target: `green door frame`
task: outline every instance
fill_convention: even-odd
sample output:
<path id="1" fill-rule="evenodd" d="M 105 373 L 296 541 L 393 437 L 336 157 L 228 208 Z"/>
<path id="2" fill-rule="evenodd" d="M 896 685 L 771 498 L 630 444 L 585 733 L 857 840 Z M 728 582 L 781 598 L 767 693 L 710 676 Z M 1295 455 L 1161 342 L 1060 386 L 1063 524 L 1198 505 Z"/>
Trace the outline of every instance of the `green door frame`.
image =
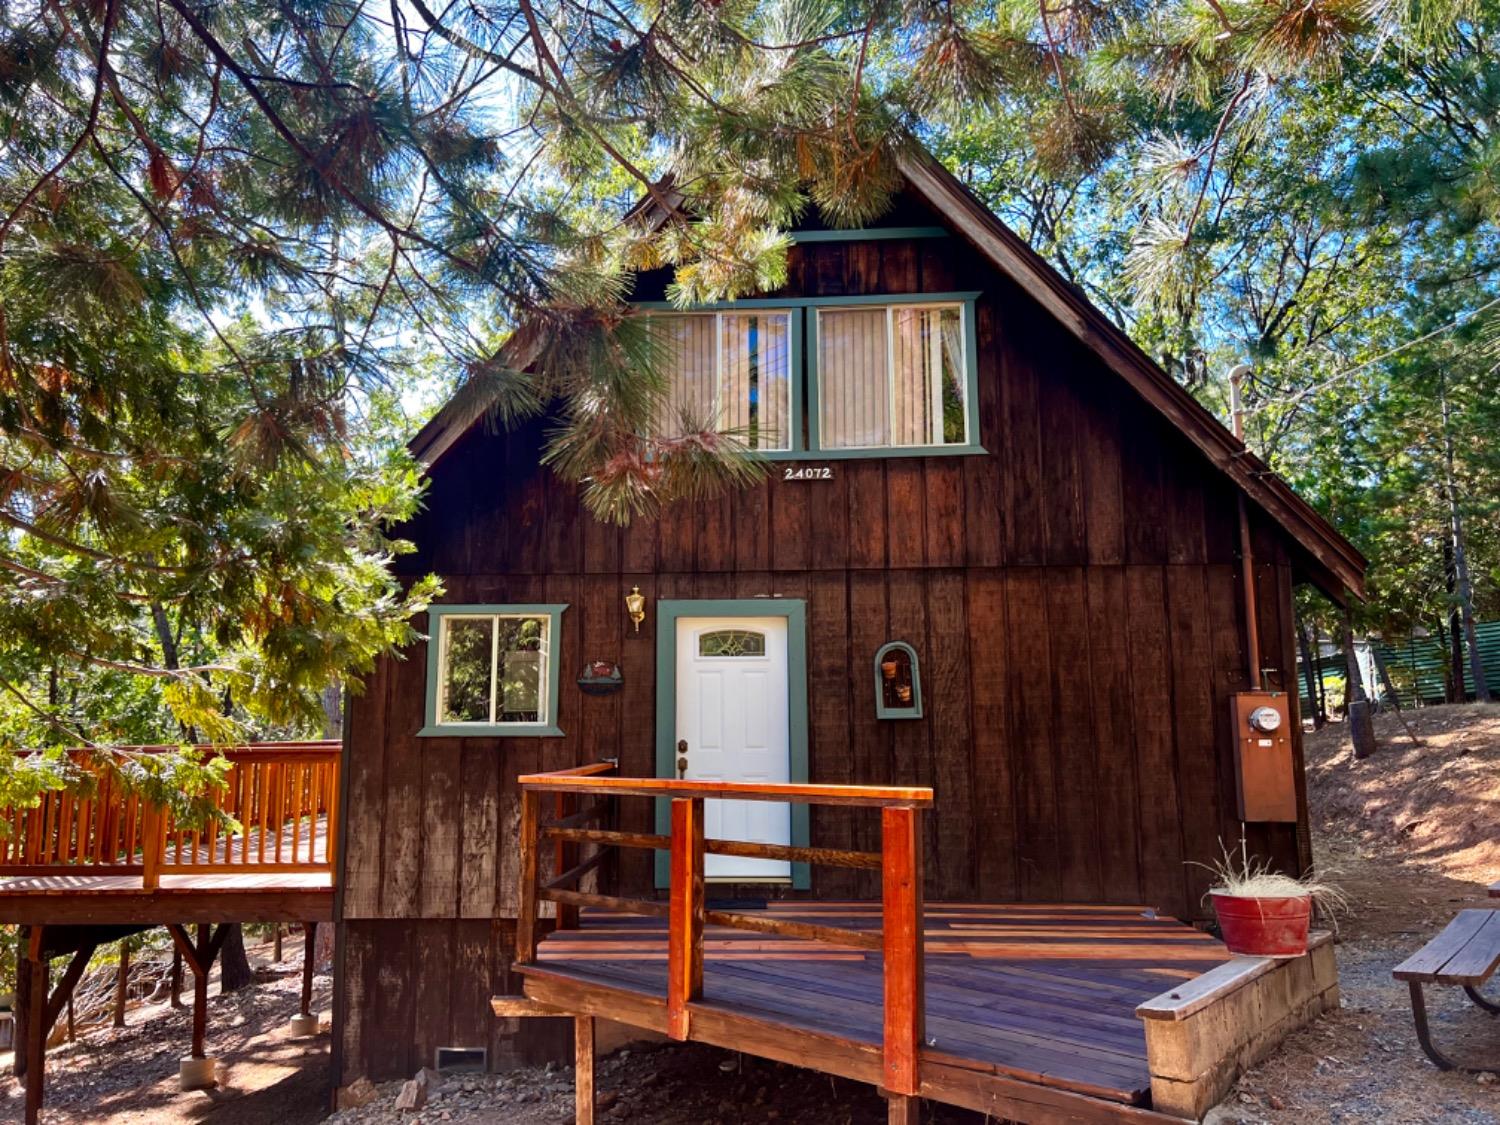
<path id="1" fill-rule="evenodd" d="M 657 646 L 656 765 L 658 777 L 675 777 L 677 684 L 677 620 L 683 617 L 784 617 L 788 623 L 787 654 L 790 782 L 808 782 L 808 704 L 806 604 L 802 598 L 769 598 L 684 600 L 662 600 L 657 603 Z M 810 808 L 805 804 L 791 804 L 791 845 L 810 847 Z M 670 886 L 669 855 L 664 851 L 656 851 L 655 880 L 658 889 Z M 791 878 L 793 889 L 810 889 L 811 883 L 809 864 L 792 863 Z M 666 834 L 671 830 L 668 800 L 660 799 L 656 808 L 656 832 Z"/>

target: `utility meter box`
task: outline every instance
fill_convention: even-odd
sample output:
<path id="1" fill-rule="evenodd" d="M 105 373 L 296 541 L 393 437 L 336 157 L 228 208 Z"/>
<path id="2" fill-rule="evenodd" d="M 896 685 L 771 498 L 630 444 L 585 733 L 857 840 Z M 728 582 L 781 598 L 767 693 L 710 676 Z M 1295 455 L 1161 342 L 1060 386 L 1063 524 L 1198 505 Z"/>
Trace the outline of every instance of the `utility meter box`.
<path id="1" fill-rule="evenodd" d="M 1289 696 L 1282 692 L 1245 692 L 1231 695 L 1232 720 L 1235 737 L 1235 758 L 1238 810 L 1240 819 L 1247 822 L 1297 822 L 1298 815 Z"/>

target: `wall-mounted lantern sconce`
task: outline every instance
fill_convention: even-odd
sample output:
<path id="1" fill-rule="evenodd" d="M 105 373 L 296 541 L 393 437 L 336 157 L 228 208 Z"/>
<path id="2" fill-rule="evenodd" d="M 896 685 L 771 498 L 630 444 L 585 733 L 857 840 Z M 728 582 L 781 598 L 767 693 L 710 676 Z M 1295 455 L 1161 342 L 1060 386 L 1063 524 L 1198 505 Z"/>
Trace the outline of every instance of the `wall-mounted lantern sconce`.
<path id="1" fill-rule="evenodd" d="M 918 719 L 922 717 L 922 705 L 920 675 L 917 656 L 913 648 L 904 642 L 894 641 L 883 645 L 875 656 L 876 715 L 880 719 Z"/>
<path id="2" fill-rule="evenodd" d="M 646 598 L 641 592 L 638 585 L 634 585 L 631 593 L 625 596 L 625 602 L 629 616 L 634 624 L 634 630 L 638 633 L 645 616 L 645 606 Z"/>

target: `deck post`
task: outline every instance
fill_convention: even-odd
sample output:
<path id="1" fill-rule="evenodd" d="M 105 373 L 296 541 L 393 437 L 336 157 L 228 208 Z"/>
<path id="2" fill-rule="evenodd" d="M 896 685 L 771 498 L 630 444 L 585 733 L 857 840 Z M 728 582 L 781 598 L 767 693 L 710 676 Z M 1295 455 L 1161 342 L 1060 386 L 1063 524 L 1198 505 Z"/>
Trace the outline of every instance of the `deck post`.
<path id="1" fill-rule="evenodd" d="M 554 855 L 555 866 L 553 874 L 558 875 L 571 870 L 577 864 L 579 851 L 578 846 L 560 838 L 555 844 Z M 578 801 L 575 795 L 559 793 L 554 796 L 554 819 L 560 822 L 571 813 L 577 811 Z M 556 907 L 557 915 L 557 929 L 576 929 L 578 925 L 579 911 L 577 906 L 558 903 Z M 581 883 L 575 889 L 583 890 Z"/>
<path id="2" fill-rule="evenodd" d="M 14 985 L 15 989 L 13 1012 L 13 1041 L 14 1045 L 12 1070 L 15 1077 L 23 1077 L 26 1071 L 31 985 L 30 960 L 29 955 L 31 926 L 24 925 L 19 928 L 16 969 Z"/>
<path id="3" fill-rule="evenodd" d="M 911 1096 L 887 1092 L 888 1106 L 888 1125 L 920 1125 L 920 1099 Z"/>
<path id="4" fill-rule="evenodd" d="M 25 1125 L 38 1125 L 44 1096 L 45 1046 L 49 1029 L 46 1018 L 49 995 L 49 962 L 43 950 L 44 926 L 31 926 L 27 942 L 27 955 L 29 971 L 29 994 L 27 1000 L 25 1035 L 26 1066 L 25 1073 Z"/>
<path id="5" fill-rule="evenodd" d="M 159 871 L 163 856 L 164 844 L 164 824 L 159 807 L 153 803 L 143 801 L 142 818 L 142 836 L 143 888 L 149 891 L 156 890 L 159 885 Z"/>
<path id="6" fill-rule="evenodd" d="M 198 963 L 194 965 L 194 1002 L 192 1020 L 192 1034 L 191 1057 L 195 1059 L 205 1058 L 208 993 L 208 977 L 211 966 L 208 951 L 209 934 L 210 926 L 200 923 L 196 930 Z"/>
<path id="7" fill-rule="evenodd" d="M 884 1001 L 883 1045 L 885 1088 L 899 1095 L 916 1095 L 920 1088 L 920 1053 L 924 1040 L 925 1002 L 923 984 L 923 868 L 919 812 L 915 808 L 889 807 L 882 809 L 882 873 Z"/>
<path id="8" fill-rule="evenodd" d="M 317 923 L 312 921 L 303 922 L 304 930 L 304 946 L 299 1013 L 290 1020 L 289 1030 L 290 1036 L 302 1038 L 316 1035 L 318 1031 L 318 1021 L 311 1011 L 313 983 L 316 963 L 316 945 Z"/>
<path id="9" fill-rule="evenodd" d="M 516 927 L 515 950 L 515 963 L 519 965 L 530 964 L 535 958 L 537 943 L 537 925 L 539 878 L 539 851 L 540 794 L 533 790 L 523 789 L 520 798 L 521 802 L 519 830 L 519 868 L 520 898 Z"/>
<path id="10" fill-rule="evenodd" d="M 690 1030 L 689 1004 L 701 995 L 703 979 L 704 877 L 704 799 L 696 797 L 672 799 L 671 810 L 667 1024 L 668 1035 L 675 1040 L 687 1040 Z"/>
<path id="11" fill-rule="evenodd" d="M 575 1040 L 575 1125 L 594 1125 L 595 1095 L 595 1024 L 592 1016 L 580 1015 L 574 1018 Z"/>
<path id="12" fill-rule="evenodd" d="M 190 1055 L 180 1060 L 178 1085 L 184 1090 L 210 1088 L 216 1085 L 215 1060 L 206 1057 L 208 978 L 213 963 L 228 932 L 228 924 L 221 924 L 216 931 L 209 924 L 199 923 L 196 944 L 190 940 L 183 924 L 169 924 L 167 928 L 194 976 L 194 999 L 192 1023 L 192 1043 Z"/>

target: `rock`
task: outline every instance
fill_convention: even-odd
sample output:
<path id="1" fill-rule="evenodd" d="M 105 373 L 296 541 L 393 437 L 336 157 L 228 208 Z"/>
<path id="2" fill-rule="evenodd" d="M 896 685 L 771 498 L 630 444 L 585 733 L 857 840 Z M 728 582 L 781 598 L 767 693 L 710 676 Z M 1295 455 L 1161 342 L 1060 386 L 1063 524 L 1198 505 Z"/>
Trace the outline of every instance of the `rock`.
<path id="1" fill-rule="evenodd" d="M 442 1089 L 445 1084 L 445 1076 L 433 1068 L 424 1066 L 414 1075 L 412 1081 L 419 1084 L 430 1094 Z"/>
<path id="2" fill-rule="evenodd" d="M 618 1096 L 613 1093 L 606 1093 L 599 1096 L 596 1100 L 596 1108 L 603 1110 L 607 1110 L 614 1106 L 618 1100 Z"/>
<path id="3" fill-rule="evenodd" d="M 351 1084 L 340 1089 L 338 1093 L 337 1104 L 339 1109 L 354 1109 L 369 1105 L 378 1098 L 379 1092 L 369 1078 L 361 1077 Z"/>
<path id="4" fill-rule="evenodd" d="M 1286 1109 L 1286 1104 L 1282 1098 L 1273 1094 L 1268 1096 L 1267 1101 L 1267 1105 L 1273 1110 L 1279 1111 Z"/>
<path id="5" fill-rule="evenodd" d="M 394 1107 L 398 1112 L 414 1112 L 424 1107 L 427 1101 L 427 1087 L 423 1084 L 414 1079 L 405 1082 L 395 1100 Z"/>
<path id="6" fill-rule="evenodd" d="M 1486 1071 L 1476 1075 L 1476 1082 L 1483 1085 L 1491 1085 L 1500 1080 L 1495 1073 Z"/>

